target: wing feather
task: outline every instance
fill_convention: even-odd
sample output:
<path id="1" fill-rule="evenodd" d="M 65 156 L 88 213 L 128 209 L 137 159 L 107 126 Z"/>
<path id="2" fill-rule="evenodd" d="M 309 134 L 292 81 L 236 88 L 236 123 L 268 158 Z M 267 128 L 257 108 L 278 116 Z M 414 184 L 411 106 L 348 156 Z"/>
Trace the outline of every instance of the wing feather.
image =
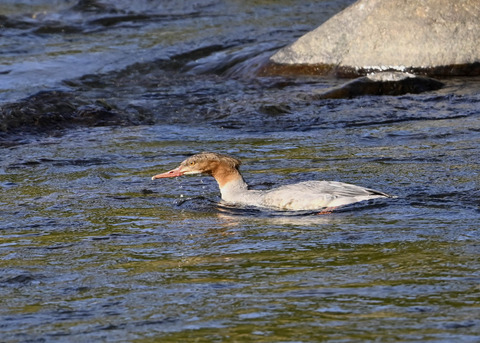
<path id="1" fill-rule="evenodd" d="M 389 195 L 375 190 L 351 184 L 333 181 L 308 181 L 290 185 L 286 185 L 270 191 L 267 191 L 263 201 L 265 206 L 294 210 L 313 210 L 344 205 L 360 201 L 382 197 L 389 197 Z"/>

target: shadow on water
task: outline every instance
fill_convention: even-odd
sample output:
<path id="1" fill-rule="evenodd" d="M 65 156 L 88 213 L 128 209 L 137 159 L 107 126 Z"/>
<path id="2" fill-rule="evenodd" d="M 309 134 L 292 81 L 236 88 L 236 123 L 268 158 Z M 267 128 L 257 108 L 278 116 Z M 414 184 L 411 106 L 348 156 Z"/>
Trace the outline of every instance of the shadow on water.
<path id="1" fill-rule="evenodd" d="M 272 52 L 319 25 L 353 1 L 196 1 L 24 0 L 0 3 L 0 329 L 2 342 L 45 341 L 177 342 L 248 341 L 299 341 L 477 342 L 478 338 L 479 230 L 479 78 L 447 79 L 445 89 L 417 95 L 317 100 L 304 96 L 344 82 L 333 79 L 261 77 L 254 74 Z M 255 190 L 309 180 L 338 180 L 384 191 L 398 198 L 358 203 L 327 214 L 273 212 L 224 206 L 214 179 L 196 176 L 152 182 L 150 176 L 172 168 L 188 156 L 199 151 L 218 151 L 242 158 L 242 173 Z"/>

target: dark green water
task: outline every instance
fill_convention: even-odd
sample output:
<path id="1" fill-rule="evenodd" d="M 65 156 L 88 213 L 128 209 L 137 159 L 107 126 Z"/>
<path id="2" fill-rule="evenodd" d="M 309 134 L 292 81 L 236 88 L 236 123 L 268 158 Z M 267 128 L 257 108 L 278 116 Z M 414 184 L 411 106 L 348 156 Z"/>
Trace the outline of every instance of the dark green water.
<path id="1" fill-rule="evenodd" d="M 249 76 L 252 64 L 343 8 L 348 2 L 326 0 L 315 5 L 300 1 L 200 2 L 195 5 L 163 2 L 96 2 L 118 8 L 117 12 L 72 9 L 76 2 L 60 1 L 38 5 L 50 21 L 48 27 L 71 27 L 68 32 L 41 33 L 48 25 L 25 14 L 33 5 L 27 2 L 2 4 L 4 14 L 18 25 L 3 32 L 14 48 L 0 55 L 5 70 L 1 102 L 8 104 L 40 91 L 62 91 L 68 94 L 48 104 L 50 116 L 66 108 L 104 106 L 139 125 L 65 128 L 57 116 L 52 127 L 27 123 L 14 133 L 4 133 L 0 162 L 0 342 L 478 342 L 480 333 L 480 210 L 479 174 L 480 102 L 478 79 L 451 79 L 444 90 L 418 95 L 304 102 L 299 95 L 340 82 L 336 80 L 283 80 Z M 152 175 L 173 168 L 186 157 L 201 150 L 229 153 L 242 159 L 245 179 L 256 189 L 319 178 L 344 181 L 396 194 L 397 198 L 356 204 L 328 215 L 265 212 L 221 207 L 216 183 L 207 176 L 150 181 Z M 51 96 L 26 102 L 40 116 Z M 51 77 L 44 81 L 30 66 L 37 70 L 50 70 Z"/>

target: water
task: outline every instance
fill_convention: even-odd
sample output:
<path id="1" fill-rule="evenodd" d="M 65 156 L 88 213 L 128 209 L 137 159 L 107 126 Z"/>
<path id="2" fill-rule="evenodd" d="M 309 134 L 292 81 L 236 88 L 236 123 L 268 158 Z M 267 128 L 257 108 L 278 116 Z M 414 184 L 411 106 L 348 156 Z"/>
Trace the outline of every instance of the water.
<path id="1" fill-rule="evenodd" d="M 9 122 L 2 141 L 0 164 L 0 340 L 6 342 L 155 342 L 307 342 L 318 341 L 341 342 L 479 342 L 479 193 L 478 189 L 480 121 L 479 79 L 447 79 L 445 89 L 420 95 L 332 100 L 305 101 L 303 95 L 344 81 L 340 80 L 263 78 L 254 76 L 255 67 L 267 56 L 350 3 L 330 0 L 313 5 L 300 1 L 239 3 L 188 2 L 91 2 L 98 7 L 75 9 L 76 1 L 36 2 L 5 2 L 0 8 L 14 25 L 3 30 L 1 102 L 15 113 L 26 108 L 41 121 Z M 173 168 L 186 157 L 201 150 L 229 153 L 241 158 L 244 177 L 256 189 L 312 179 L 340 180 L 395 194 L 397 198 L 361 203 L 327 215 L 272 212 L 221 206 L 215 181 L 206 176 L 150 181 L 152 175 Z M 65 32 L 37 33 L 41 29 L 69 26 Z M 22 101 L 40 90 L 42 95 Z"/>

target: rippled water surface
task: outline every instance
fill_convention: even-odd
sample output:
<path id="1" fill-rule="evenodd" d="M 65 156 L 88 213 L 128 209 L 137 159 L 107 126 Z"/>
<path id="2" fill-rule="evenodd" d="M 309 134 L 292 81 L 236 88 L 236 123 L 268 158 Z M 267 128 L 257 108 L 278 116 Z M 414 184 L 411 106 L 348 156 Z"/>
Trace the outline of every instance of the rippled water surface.
<path id="1" fill-rule="evenodd" d="M 21 1 L 1 3 L 0 100 L 3 106 L 0 171 L 0 342 L 368 342 L 478 342 L 480 333 L 480 194 L 479 189 L 480 79 L 447 79 L 445 89 L 420 95 L 306 101 L 304 95 L 345 81 L 329 79 L 257 77 L 255 73 L 264 58 L 351 3 L 347 1 L 271 1 L 225 2 L 103 1 Z M 177 166 L 185 157 L 200 151 L 226 152 L 241 158 L 244 177 L 256 189 L 314 179 L 338 180 L 370 187 L 396 195 L 396 199 L 376 200 L 348 206 L 330 214 L 272 212 L 222 206 L 216 182 L 207 176 L 150 181 L 150 176 Z"/>

